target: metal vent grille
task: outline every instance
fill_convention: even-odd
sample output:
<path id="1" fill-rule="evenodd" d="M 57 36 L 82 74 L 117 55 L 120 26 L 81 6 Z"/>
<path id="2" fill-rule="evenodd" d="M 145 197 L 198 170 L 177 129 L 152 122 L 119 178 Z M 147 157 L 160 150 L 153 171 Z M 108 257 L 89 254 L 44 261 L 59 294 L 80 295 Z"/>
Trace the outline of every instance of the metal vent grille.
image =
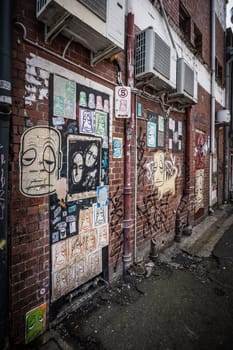
<path id="1" fill-rule="evenodd" d="M 153 68 L 161 74 L 168 79 L 170 79 L 170 47 L 155 33 L 154 32 L 155 42 L 154 57 Z"/>
<path id="2" fill-rule="evenodd" d="M 145 53 L 146 45 L 145 41 L 146 39 L 146 31 L 139 33 L 136 35 L 135 52 L 135 66 L 136 66 L 135 70 L 135 74 L 137 75 L 145 72 Z"/>
<path id="3" fill-rule="evenodd" d="M 94 13 L 101 19 L 105 22 L 106 22 L 106 8 L 107 0 L 77 0 Z M 110 1 L 112 0 L 108 0 Z"/>
<path id="4" fill-rule="evenodd" d="M 185 62 L 184 64 L 184 91 L 192 96 L 194 95 L 194 72 Z"/>

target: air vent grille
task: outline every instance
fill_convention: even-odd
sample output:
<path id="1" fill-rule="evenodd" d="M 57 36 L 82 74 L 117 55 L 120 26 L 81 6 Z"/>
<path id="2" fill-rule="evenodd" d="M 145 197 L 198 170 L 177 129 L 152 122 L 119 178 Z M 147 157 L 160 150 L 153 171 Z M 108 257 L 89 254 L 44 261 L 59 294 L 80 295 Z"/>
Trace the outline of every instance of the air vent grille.
<path id="1" fill-rule="evenodd" d="M 81 3 L 100 18 L 101 19 L 105 22 L 106 22 L 106 12 L 107 0 L 77 0 Z"/>
<path id="2" fill-rule="evenodd" d="M 168 79 L 170 79 L 170 54 L 171 56 L 170 48 L 155 32 L 154 35 L 155 40 L 154 53 L 154 66 L 153 68 L 159 72 L 161 74 Z"/>
<path id="3" fill-rule="evenodd" d="M 185 70 L 184 79 L 184 91 L 192 96 L 193 96 L 194 92 L 194 72 L 185 62 L 184 65 Z"/>
<path id="4" fill-rule="evenodd" d="M 144 31 L 142 32 L 137 34 L 136 38 L 135 55 L 136 66 L 135 70 L 135 74 L 137 75 L 145 72 L 145 67 L 146 41 L 146 32 Z"/>

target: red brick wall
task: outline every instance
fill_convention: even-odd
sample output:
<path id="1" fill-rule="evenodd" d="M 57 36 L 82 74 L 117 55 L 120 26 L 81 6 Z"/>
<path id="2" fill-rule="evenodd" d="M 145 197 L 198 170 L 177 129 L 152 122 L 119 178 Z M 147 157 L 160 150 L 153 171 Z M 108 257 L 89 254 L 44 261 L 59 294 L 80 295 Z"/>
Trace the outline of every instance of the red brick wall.
<path id="1" fill-rule="evenodd" d="M 10 285 L 11 335 L 15 342 L 22 342 L 24 338 L 25 313 L 43 302 L 47 302 L 47 311 L 49 317 L 50 284 L 50 268 L 51 260 L 50 251 L 49 206 L 48 197 L 37 199 L 24 197 L 19 190 L 19 159 L 20 139 L 26 126 L 49 125 L 49 98 L 42 101 L 36 101 L 31 105 L 25 105 L 25 86 L 26 60 L 30 58 L 30 52 L 114 90 L 116 82 L 116 67 L 107 60 L 103 60 L 95 68 L 90 66 L 89 51 L 78 44 L 72 43 L 66 52 L 66 58 L 76 63 L 74 66 L 24 41 L 22 28 L 18 25 L 13 25 L 12 73 L 13 81 L 13 111 L 11 131 L 11 151 L 9 181 L 10 185 L 9 215 L 10 251 Z M 160 199 L 157 190 L 149 178 L 147 167 L 149 163 L 154 161 L 154 155 L 159 150 L 146 147 L 146 119 L 147 111 L 152 111 L 165 117 L 165 113 L 160 104 L 145 97 L 139 95 L 136 100 L 142 104 L 143 116 L 137 120 L 137 130 L 135 119 L 132 127 L 131 144 L 131 181 L 132 191 L 130 207 L 132 220 L 130 224 L 130 240 L 132 256 L 134 252 L 134 219 L 137 228 L 136 233 L 137 259 L 148 256 L 152 236 L 160 250 L 174 239 L 179 208 L 182 221 L 187 221 L 187 210 L 181 209 L 180 204 L 184 194 L 187 171 L 190 178 L 190 192 L 188 205 L 190 220 L 194 219 L 193 205 L 194 189 L 194 173 L 195 163 L 194 158 L 195 138 L 190 141 L 186 137 L 186 131 L 187 111 L 178 112 L 174 110 L 168 115 L 175 120 L 182 122 L 182 149 L 178 151 L 170 150 L 168 140 L 168 119 L 166 119 L 166 141 L 163 149 L 166 160 L 173 161 L 178 170 L 178 175 L 175 181 L 175 194 L 165 193 Z M 109 256 L 109 274 L 110 280 L 122 273 L 122 253 L 124 209 L 124 156 L 120 159 L 112 159 L 112 148 L 110 144 L 109 153 L 109 221 L 110 233 Z M 27 2 L 16 0 L 14 8 L 14 18 L 25 26 L 27 30 L 27 38 L 47 48 L 57 54 L 61 55 L 67 43 L 66 39 L 59 35 L 50 46 L 44 43 L 44 26 L 35 20 L 35 1 Z M 191 127 L 192 134 L 197 129 L 205 132 L 208 138 L 210 131 L 210 96 L 204 89 L 199 86 L 198 91 L 198 104 L 191 109 Z M 199 0 L 195 2 L 184 1 L 184 4 L 203 35 L 203 43 L 209 43 L 210 22 L 209 17 L 210 5 L 208 0 L 203 6 L 203 1 Z M 124 146 L 126 141 L 125 128 L 125 121 L 113 119 L 113 128 L 112 137 L 122 137 Z M 178 1 L 163 1 L 170 17 L 178 26 Z M 219 160 L 223 163 L 223 132 L 221 128 L 218 132 L 219 142 Z M 209 180 L 206 176 L 204 187 L 205 193 L 204 201 L 206 215 L 208 207 Z M 121 53 L 119 60 L 122 70 L 122 80 L 126 82 L 125 55 Z M 205 62 L 210 63 L 210 44 L 204 45 L 203 58 Z M 185 141 L 190 142 L 189 169 L 185 160 L 187 150 Z M 222 45 L 217 43 L 217 52 L 220 62 L 223 62 Z M 207 154 L 205 161 L 205 172 L 209 173 L 209 158 Z M 217 25 L 217 38 L 223 38 L 221 28 Z M 86 72 L 80 69 L 79 65 L 86 68 Z M 40 293 L 45 287 L 45 294 Z"/>

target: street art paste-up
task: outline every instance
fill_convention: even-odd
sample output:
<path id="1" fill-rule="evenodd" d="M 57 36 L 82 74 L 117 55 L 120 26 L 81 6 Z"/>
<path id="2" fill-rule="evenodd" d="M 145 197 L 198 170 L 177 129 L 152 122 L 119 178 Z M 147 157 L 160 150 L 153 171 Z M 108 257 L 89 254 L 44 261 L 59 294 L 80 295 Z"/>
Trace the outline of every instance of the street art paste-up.
<path id="1" fill-rule="evenodd" d="M 88 208 L 86 209 L 81 209 L 79 215 L 79 232 L 85 232 L 92 229 L 92 208 Z"/>
<path id="2" fill-rule="evenodd" d="M 26 130 L 21 137 L 20 152 L 19 156 L 20 166 L 20 190 L 22 194 L 28 197 L 40 197 L 55 193 L 56 191 L 57 181 L 59 178 L 62 159 L 61 144 L 61 140 L 60 133 L 55 128 L 44 126 L 36 126 Z"/>
<path id="3" fill-rule="evenodd" d="M 123 150 L 122 151 L 123 145 L 123 139 L 121 138 L 115 138 L 114 136 L 113 141 L 113 158 L 122 158 Z"/>
<path id="4" fill-rule="evenodd" d="M 44 303 L 39 306 L 33 309 L 26 313 L 25 322 L 25 343 L 27 344 L 43 333 L 46 329 L 46 303 Z"/>
<path id="5" fill-rule="evenodd" d="M 84 237 L 82 234 L 78 234 L 68 239 L 69 251 L 69 256 L 68 260 L 71 261 L 78 257 L 80 260 L 84 255 Z"/>
<path id="6" fill-rule="evenodd" d="M 99 207 L 104 205 L 107 206 L 109 202 L 109 187 L 107 186 L 99 186 L 97 189 L 97 206 Z"/>
<path id="7" fill-rule="evenodd" d="M 176 178 L 178 175 L 178 168 L 171 162 L 166 162 L 165 159 L 165 154 L 163 151 L 159 151 L 154 154 L 154 184 L 158 189 L 158 194 L 159 198 L 162 198 L 164 194 L 170 192 L 173 196 L 175 193 L 175 182 Z"/>
<path id="8" fill-rule="evenodd" d="M 93 227 L 97 227 L 106 224 L 108 222 L 107 209 L 109 207 L 105 206 L 106 205 L 98 207 L 96 202 L 92 205 L 93 211 Z"/>
<path id="9" fill-rule="evenodd" d="M 204 208 L 204 169 L 198 169 L 197 171 L 196 169 L 195 180 L 195 213 L 196 213 L 200 210 L 198 209 Z"/>
<path id="10" fill-rule="evenodd" d="M 52 300 L 55 300 L 59 298 L 63 295 L 69 292 L 70 290 L 69 271 L 69 267 L 65 267 L 65 268 L 53 272 L 52 275 Z"/>
<path id="11" fill-rule="evenodd" d="M 97 231 L 98 241 L 98 247 L 101 248 L 102 248 L 108 245 L 109 243 L 109 225 L 107 224 L 105 225 L 100 226 L 102 227 L 97 227 Z"/>
<path id="12" fill-rule="evenodd" d="M 148 121 L 147 124 L 147 147 L 155 148 L 157 144 L 156 136 L 157 134 L 157 124 L 153 122 Z"/>
<path id="13" fill-rule="evenodd" d="M 79 127 L 80 133 L 89 134 L 93 135 L 94 133 L 94 111 L 88 109 L 84 109 L 80 108 L 79 115 Z"/>
<path id="14" fill-rule="evenodd" d="M 107 135 L 107 113 L 99 111 L 95 111 L 95 135 L 103 137 Z"/>
<path id="15" fill-rule="evenodd" d="M 182 122 L 180 121 L 175 120 L 171 118 L 169 118 L 169 149 L 175 151 L 180 151 L 182 148 Z"/>
<path id="16" fill-rule="evenodd" d="M 68 189 L 68 201 L 71 201 L 79 199 L 95 197 L 96 195 L 97 188 L 100 184 L 101 158 L 101 138 L 76 135 L 69 135 L 67 138 L 67 157 L 68 163 L 67 167 Z"/>
<path id="17" fill-rule="evenodd" d="M 94 252 L 97 248 L 97 233 L 95 229 L 92 229 L 85 233 L 85 239 L 84 237 L 85 247 L 85 253 L 88 254 Z"/>
<path id="18" fill-rule="evenodd" d="M 101 273 L 102 271 L 102 257 L 101 250 L 98 250 L 86 256 L 86 266 L 88 266 L 88 272 L 87 270 L 88 279 L 89 279 Z"/>
<path id="19" fill-rule="evenodd" d="M 54 84 L 53 89 L 54 93 L 53 100 L 53 116 L 58 117 L 62 117 L 70 119 L 76 119 L 76 83 L 67 79 L 54 75 L 53 84 Z"/>
<path id="20" fill-rule="evenodd" d="M 68 244 L 68 240 L 64 240 L 62 241 L 61 241 L 52 245 L 52 263 L 53 271 L 55 271 L 63 269 L 68 263 L 69 257 L 68 259 L 69 249 Z"/>

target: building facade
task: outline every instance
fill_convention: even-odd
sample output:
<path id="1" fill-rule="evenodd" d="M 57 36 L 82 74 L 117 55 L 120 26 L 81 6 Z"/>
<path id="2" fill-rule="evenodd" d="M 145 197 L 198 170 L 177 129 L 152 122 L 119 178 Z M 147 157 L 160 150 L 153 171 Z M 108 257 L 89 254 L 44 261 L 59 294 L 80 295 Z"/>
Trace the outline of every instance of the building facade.
<path id="1" fill-rule="evenodd" d="M 227 118 L 225 86 L 225 1 L 147 0 L 104 0 L 97 2 L 68 0 L 34 1 L 26 2 L 15 0 L 11 12 L 8 4 L 4 10 L 9 16 L 8 30 L 12 27 L 10 39 L 11 47 L 6 43 L 11 62 L 1 73 L 1 116 L 0 141 L 1 149 L 0 243 L 4 286 L 2 294 L 9 300 L 0 306 L 8 320 L 0 320 L 2 334 L 7 335 L 13 343 L 28 343 L 44 331 L 59 312 L 60 308 L 72 302 L 72 298 L 94 286 L 98 288 L 107 281 L 112 281 L 127 271 L 130 265 L 149 257 L 151 251 L 158 253 L 175 240 L 180 241 L 185 231 L 190 233 L 191 228 L 218 205 L 229 199 L 226 164 L 226 126 Z"/>

